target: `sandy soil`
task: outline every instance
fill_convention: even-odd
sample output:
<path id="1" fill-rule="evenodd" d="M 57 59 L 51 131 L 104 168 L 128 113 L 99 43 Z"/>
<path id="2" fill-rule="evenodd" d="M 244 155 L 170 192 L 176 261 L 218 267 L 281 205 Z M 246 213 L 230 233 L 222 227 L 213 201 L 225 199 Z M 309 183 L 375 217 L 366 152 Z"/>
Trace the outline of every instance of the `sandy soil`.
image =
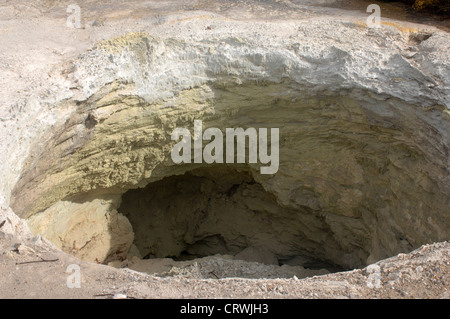
<path id="1" fill-rule="evenodd" d="M 195 270 L 174 273 L 165 277 L 152 276 L 125 268 L 120 269 L 98 264 L 83 262 L 58 250 L 40 237 L 33 237 L 19 242 L 15 236 L 0 232 L 0 259 L 1 279 L 0 298 L 113 298 L 123 294 L 128 298 L 450 298 L 450 243 L 447 242 L 424 246 L 408 254 L 402 254 L 379 262 L 362 269 L 300 279 L 296 277 L 277 279 L 253 279 L 235 278 L 213 279 L 195 279 Z M 80 272 L 80 288 L 76 287 L 75 273 L 71 265 L 78 265 Z"/>

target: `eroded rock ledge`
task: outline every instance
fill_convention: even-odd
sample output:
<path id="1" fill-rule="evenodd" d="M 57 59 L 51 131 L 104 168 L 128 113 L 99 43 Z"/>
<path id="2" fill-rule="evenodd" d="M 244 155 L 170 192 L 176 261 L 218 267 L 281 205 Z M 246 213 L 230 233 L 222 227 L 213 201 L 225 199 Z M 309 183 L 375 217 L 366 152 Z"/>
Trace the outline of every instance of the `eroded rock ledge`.
<path id="1" fill-rule="evenodd" d="M 133 240 L 143 255 L 177 257 L 188 249 L 199 255 L 219 253 L 216 249 L 232 253 L 250 247 L 269 249 L 281 261 L 301 256 L 345 268 L 359 267 L 430 242 L 447 240 L 450 234 L 449 117 L 449 34 L 442 32 L 400 28 L 391 24 L 375 30 L 356 23 L 319 21 L 252 24 L 252 32 L 241 31 L 248 25 L 242 22 L 226 22 L 229 32 L 211 33 L 200 32 L 190 39 L 156 37 L 147 33 L 133 33 L 101 42 L 78 58 L 67 76 L 73 96 L 57 102 L 48 114 L 58 113 L 59 121 L 43 128 L 46 139 L 34 140 L 19 180 L 12 191 L 11 206 L 18 215 L 27 219 L 32 230 L 42 233 L 63 249 L 88 260 L 103 262 L 126 257 Z M 192 128 L 193 119 L 201 119 L 206 127 L 280 127 L 280 169 L 274 176 L 260 175 L 258 164 L 240 166 L 176 165 L 170 161 L 170 134 L 175 127 Z M 172 203 L 185 203 L 186 215 L 173 211 L 175 222 L 164 219 Z M 153 210 L 144 215 L 140 205 L 148 198 L 155 198 Z M 228 227 L 221 222 L 230 217 L 236 224 Z M 260 232 L 247 231 L 253 226 L 263 228 Z M 156 236 L 167 228 L 167 238 Z M 206 193 L 210 206 L 201 203 Z M 210 244 L 207 240 L 220 241 L 220 245 Z M 179 186 L 180 180 L 193 188 Z M 221 175 L 236 178 L 230 182 Z M 237 228 L 244 217 L 247 221 Z M 150 195 L 138 195 L 148 190 Z"/>

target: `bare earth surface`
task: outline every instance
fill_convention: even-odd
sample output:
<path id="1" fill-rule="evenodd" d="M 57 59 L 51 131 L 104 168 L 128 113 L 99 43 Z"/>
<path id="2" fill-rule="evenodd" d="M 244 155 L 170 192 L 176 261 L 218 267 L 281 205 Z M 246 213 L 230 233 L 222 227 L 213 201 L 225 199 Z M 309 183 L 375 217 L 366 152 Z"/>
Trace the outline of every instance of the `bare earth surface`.
<path id="1" fill-rule="evenodd" d="M 276 273 L 279 269 L 269 269 L 260 264 L 239 264 L 245 274 L 259 266 L 266 275 L 266 279 L 231 278 L 213 267 L 219 264 L 223 271 L 228 262 L 226 258 L 215 257 L 176 268 L 169 265 L 163 276 L 154 276 L 125 268 L 118 268 L 81 261 L 59 250 L 43 238 L 31 236 L 24 222 L 13 216 L 6 203 L 0 197 L 0 298 L 110 298 L 122 294 L 129 298 L 450 298 L 450 242 L 443 242 L 423 246 L 408 254 L 401 254 L 364 268 L 346 272 L 333 273 L 301 279 L 293 272 Z M 178 24 L 193 18 L 208 21 L 200 27 L 214 27 L 224 20 L 231 19 L 242 20 L 313 19 L 331 10 L 322 6 L 305 8 L 300 1 L 157 1 L 141 2 L 103 1 L 100 6 L 93 1 L 84 1 L 82 7 L 83 12 L 82 29 L 71 29 L 66 27 L 66 7 L 72 1 L 0 1 L 0 95 L 0 104 L 20 109 L 23 97 L 34 98 L 53 83 L 60 81 L 57 74 L 63 74 L 65 62 L 69 61 L 99 41 L 128 32 L 147 30 L 151 26 L 157 34 L 183 34 L 189 38 L 191 30 Z M 81 276 L 81 288 L 69 288 L 67 282 L 72 272 L 67 272 L 69 265 L 79 265 Z M 364 20 L 365 15 L 358 10 L 341 10 L 337 15 L 342 19 Z M 3 106 L 0 110 L 0 128 L 11 121 L 9 108 Z M 26 129 L 15 133 L 16 139 L 4 148 L 28 138 Z M 146 266 L 132 263 L 117 266 L 138 269 Z M 449 26 L 440 20 L 434 27 L 445 29 Z M 20 161 L 20 158 L 10 158 L 9 161 Z M 15 181 L 0 181 L 11 184 Z M 37 116 L 32 111 L 29 116 Z M 3 184 L 2 189 L 10 189 Z M 170 13 L 170 18 L 164 18 Z"/>
<path id="2" fill-rule="evenodd" d="M 214 279 L 191 279 L 186 277 L 186 273 L 167 277 L 152 276 L 127 269 L 116 269 L 111 267 L 81 261 L 56 249 L 37 238 L 19 242 L 12 236 L 0 232 L 0 259 L 1 275 L 0 298 L 113 298 L 120 294 L 130 298 L 346 298 L 450 298 L 450 243 L 447 242 L 424 246 L 408 254 L 401 254 L 362 269 L 300 279 L 295 277 L 282 279 L 248 279 L 236 278 Z M 73 264 L 80 266 L 81 280 L 80 288 L 68 288 L 67 282 L 72 273 L 68 267 Z"/>

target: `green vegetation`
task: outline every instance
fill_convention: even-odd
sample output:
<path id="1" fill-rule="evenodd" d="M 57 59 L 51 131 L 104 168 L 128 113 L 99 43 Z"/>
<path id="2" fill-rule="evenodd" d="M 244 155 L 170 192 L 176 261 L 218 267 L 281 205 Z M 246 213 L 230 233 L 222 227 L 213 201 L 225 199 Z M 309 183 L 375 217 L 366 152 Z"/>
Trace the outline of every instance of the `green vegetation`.
<path id="1" fill-rule="evenodd" d="M 448 0 L 400 0 L 402 2 L 409 4 L 415 11 L 422 12 L 428 12 L 440 14 L 449 15 L 450 13 L 450 1 Z M 398 0 L 385 0 L 383 1 L 391 2 L 398 1 Z"/>

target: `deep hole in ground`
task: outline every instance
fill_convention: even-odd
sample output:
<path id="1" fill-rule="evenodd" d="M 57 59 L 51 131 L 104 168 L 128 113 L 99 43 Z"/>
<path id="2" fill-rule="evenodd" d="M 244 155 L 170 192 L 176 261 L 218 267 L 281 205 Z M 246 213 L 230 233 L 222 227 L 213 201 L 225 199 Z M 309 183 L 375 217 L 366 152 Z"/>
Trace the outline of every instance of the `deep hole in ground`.
<path id="1" fill-rule="evenodd" d="M 151 110 L 155 107 L 128 93 L 128 84 L 112 83 L 98 99 L 100 109 L 107 108 L 112 114 L 91 113 L 88 102 L 43 145 L 38 145 L 13 193 L 12 207 L 26 218 L 33 232 L 42 234 L 62 249 L 82 259 L 103 263 L 119 260 L 127 262 L 131 243 L 135 243 L 141 256 L 157 262 L 165 257 L 181 260 L 218 254 L 242 257 L 252 255 L 275 265 L 301 265 L 308 268 L 345 269 L 358 268 L 399 253 L 406 253 L 426 243 L 448 239 L 448 155 L 447 132 L 442 123 L 442 111 L 438 109 L 423 110 L 398 99 L 369 95 L 362 91 L 342 92 L 338 95 L 302 95 L 299 88 L 289 82 L 280 84 L 262 83 L 224 86 L 214 85 L 188 90 L 177 97 L 184 106 L 159 114 Z M 260 174 L 260 164 L 246 163 L 242 166 L 223 164 L 175 164 L 171 159 L 171 150 L 174 145 L 171 134 L 176 127 L 192 129 L 194 119 L 203 119 L 203 129 L 216 128 L 223 132 L 228 128 L 280 128 L 279 170 L 273 175 Z M 211 108 L 196 104 L 199 96 L 211 96 Z M 200 117 L 197 106 L 206 111 Z"/>
<path id="2" fill-rule="evenodd" d="M 237 259 L 280 265 L 285 264 L 315 269 L 324 268 L 331 270 L 342 270 L 343 268 L 329 260 L 317 258 L 317 244 L 305 234 L 305 230 L 310 231 L 311 227 L 303 224 L 303 215 L 311 215 L 307 210 L 300 211 L 280 206 L 274 195 L 269 193 L 246 171 L 238 171 L 227 165 L 216 165 L 208 167 L 195 169 L 182 175 L 166 177 L 141 189 L 130 190 L 124 194 L 118 211 L 127 217 L 133 227 L 135 235 L 134 243 L 145 258 L 159 258 L 170 257 L 176 260 L 183 260 L 214 255 L 233 255 Z"/>

